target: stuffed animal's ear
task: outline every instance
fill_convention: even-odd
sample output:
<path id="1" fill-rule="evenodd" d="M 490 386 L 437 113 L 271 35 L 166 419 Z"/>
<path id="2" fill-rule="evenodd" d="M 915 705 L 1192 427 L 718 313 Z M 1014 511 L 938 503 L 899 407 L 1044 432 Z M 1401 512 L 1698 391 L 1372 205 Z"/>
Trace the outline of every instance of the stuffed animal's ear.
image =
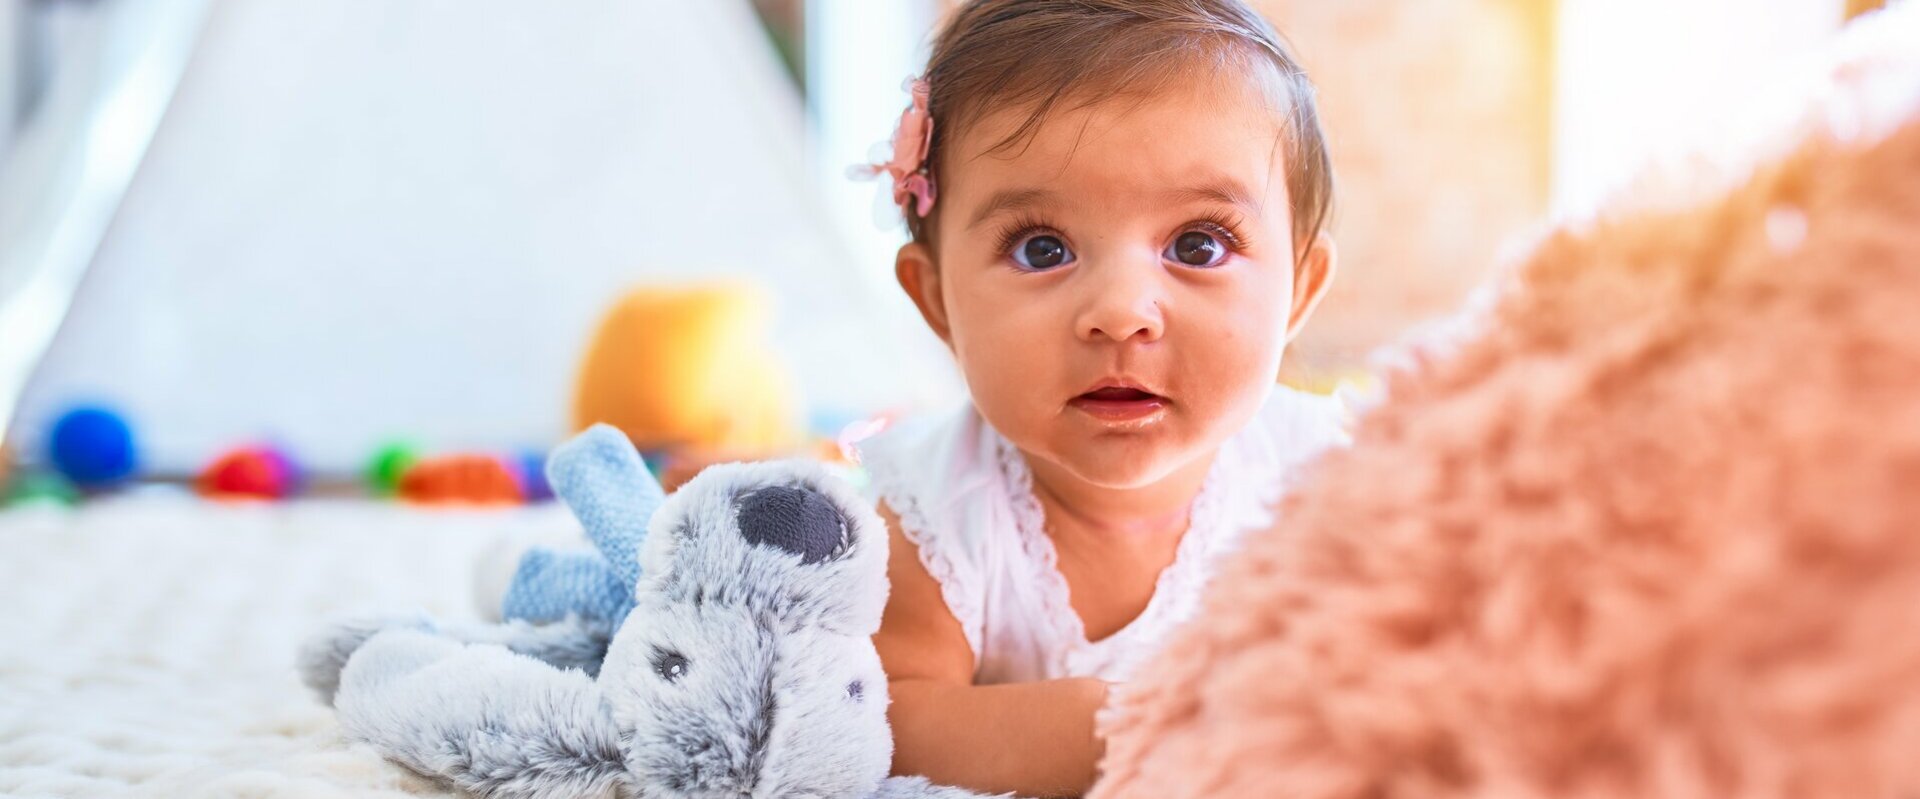
<path id="1" fill-rule="evenodd" d="M 597 424 L 557 448 L 547 460 L 547 477 L 555 492 L 579 519 L 588 537 L 604 555 L 625 586 L 636 584 L 640 573 L 638 551 L 650 520 L 665 500 L 664 492 L 626 435 L 610 425 Z"/>
<path id="2" fill-rule="evenodd" d="M 639 588 L 663 600 L 746 604 L 799 624 L 820 624 L 848 634 L 869 635 L 877 628 L 886 596 L 886 532 L 872 505 L 818 464 L 795 460 L 766 463 L 721 465 L 708 468 L 674 494 L 660 510 L 643 553 L 646 577 Z"/>

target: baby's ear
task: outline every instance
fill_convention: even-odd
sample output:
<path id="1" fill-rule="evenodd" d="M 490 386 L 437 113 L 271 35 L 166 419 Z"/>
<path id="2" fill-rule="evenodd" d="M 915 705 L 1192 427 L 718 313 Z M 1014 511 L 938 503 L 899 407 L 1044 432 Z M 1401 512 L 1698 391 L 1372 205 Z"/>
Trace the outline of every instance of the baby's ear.
<path id="1" fill-rule="evenodd" d="M 1320 302 L 1327 294 L 1337 271 L 1338 251 L 1332 235 L 1323 231 L 1304 247 L 1296 261 L 1289 318 L 1285 333 L 1286 341 L 1291 343 L 1302 331 Z"/>
<path id="2" fill-rule="evenodd" d="M 729 464 L 708 468 L 669 499 L 655 520 L 642 558 L 646 576 L 640 588 L 666 600 L 744 604 L 798 625 L 818 624 L 851 635 L 869 635 L 877 628 L 886 597 L 886 534 L 872 506 L 818 465 L 798 460 L 757 464 Z"/>

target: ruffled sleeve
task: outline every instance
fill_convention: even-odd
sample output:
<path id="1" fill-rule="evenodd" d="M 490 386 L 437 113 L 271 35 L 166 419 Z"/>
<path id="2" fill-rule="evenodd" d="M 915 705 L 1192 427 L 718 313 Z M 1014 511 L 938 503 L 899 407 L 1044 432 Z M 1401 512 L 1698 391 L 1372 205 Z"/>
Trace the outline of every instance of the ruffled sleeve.
<path id="1" fill-rule="evenodd" d="M 902 535 L 917 548 L 920 563 L 939 585 L 948 609 L 958 622 L 976 659 L 982 655 L 986 582 L 986 552 L 980 537 L 984 531 L 970 521 L 966 502 L 978 502 L 994 478 L 990 462 L 981 462 L 982 423 L 969 406 L 956 413 L 905 421 L 857 445 L 861 462 L 870 475 L 873 495 L 898 517 Z"/>

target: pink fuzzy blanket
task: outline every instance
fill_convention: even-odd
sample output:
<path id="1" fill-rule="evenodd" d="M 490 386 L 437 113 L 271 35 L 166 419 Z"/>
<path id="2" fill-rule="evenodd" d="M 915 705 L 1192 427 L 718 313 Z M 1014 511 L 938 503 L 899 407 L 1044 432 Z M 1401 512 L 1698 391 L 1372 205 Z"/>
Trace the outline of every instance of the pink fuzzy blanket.
<path id="1" fill-rule="evenodd" d="M 1920 113 L 1920 83 L 1885 71 L 1914 68 L 1920 37 L 1882 33 L 1825 74 L 1830 93 L 1796 143 L 1714 198 L 1686 206 L 1622 211 L 1550 234 L 1521 267 L 1469 342 L 1390 381 L 1387 400 L 1363 418 L 1353 448 L 1322 461 L 1305 490 L 1284 504 L 1280 528 L 1252 540 L 1216 583 L 1203 621 L 1185 630 L 1104 717 L 1111 745 L 1097 799 L 1557 797 L 1561 798 L 1920 797 Z M 1899 112 L 1865 126 L 1861 103 Z M 1920 31 L 1920 6 L 1907 5 L 1898 24 Z"/>

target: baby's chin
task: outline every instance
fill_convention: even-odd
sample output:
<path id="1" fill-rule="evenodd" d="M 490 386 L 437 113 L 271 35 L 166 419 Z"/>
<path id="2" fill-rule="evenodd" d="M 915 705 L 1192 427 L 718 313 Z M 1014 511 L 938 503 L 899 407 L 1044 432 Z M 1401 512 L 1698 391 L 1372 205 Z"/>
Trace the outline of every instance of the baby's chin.
<path id="1" fill-rule="evenodd" d="M 1107 489 L 1126 490 L 1152 487 L 1216 449 L 1203 441 L 1182 441 L 1170 431 L 1143 432 L 1127 434 L 1067 434 L 1054 436 L 1044 450 L 1046 459 L 1082 483 Z"/>

